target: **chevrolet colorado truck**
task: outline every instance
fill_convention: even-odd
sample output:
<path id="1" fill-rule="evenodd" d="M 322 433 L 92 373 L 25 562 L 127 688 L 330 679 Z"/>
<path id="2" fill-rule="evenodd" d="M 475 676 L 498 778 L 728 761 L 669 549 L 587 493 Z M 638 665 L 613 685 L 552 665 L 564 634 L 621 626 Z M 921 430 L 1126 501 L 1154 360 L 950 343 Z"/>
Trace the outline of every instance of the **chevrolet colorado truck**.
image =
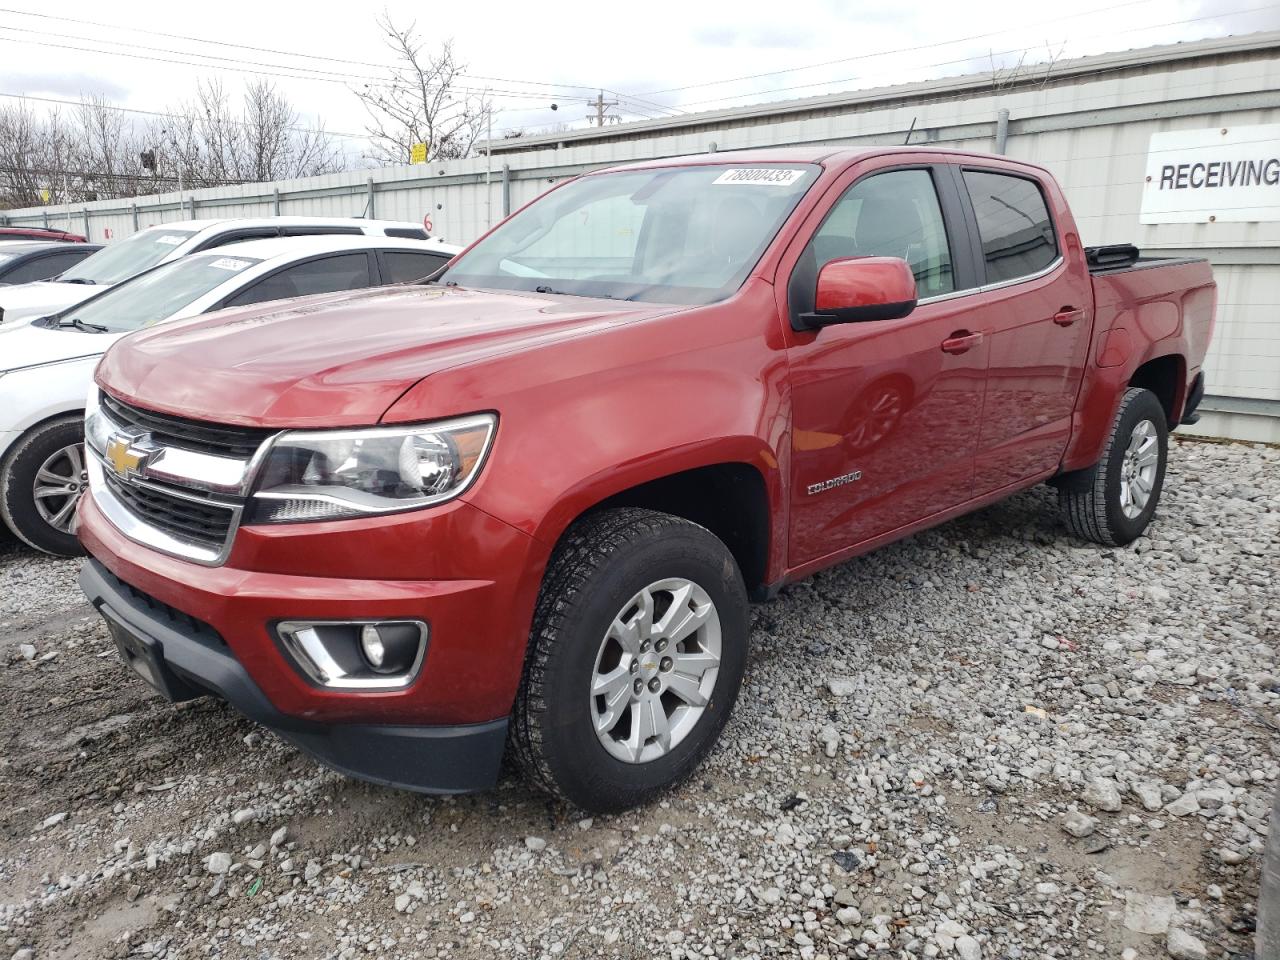
<path id="1" fill-rule="evenodd" d="M 227 311 L 133 334 L 105 353 L 86 404 L 90 495 L 79 504 L 79 535 L 90 556 L 80 580 L 130 666 L 173 701 L 214 694 L 336 769 L 377 783 L 451 793 L 492 786 L 505 754 L 537 785 L 581 808 L 606 812 L 645 802 L 689 774 L 711 748 L 732 710 L 747 660 L 749 605 L 816 571 L 1046 481 L 1056 485 L 1068 530 L 1115 547 L 1140 537 L 1158 507 L 1172 428 L 1195 417 L 1217 295 L 1207 262 L 1142 259 L 1132 247 L 1085 248 L 1062 192 L 1045 169 L 999 157 L 924 148 L 813 149 L 721 153 L 625 165 L 568 180 L 516 213 L 423 283 Z"/>

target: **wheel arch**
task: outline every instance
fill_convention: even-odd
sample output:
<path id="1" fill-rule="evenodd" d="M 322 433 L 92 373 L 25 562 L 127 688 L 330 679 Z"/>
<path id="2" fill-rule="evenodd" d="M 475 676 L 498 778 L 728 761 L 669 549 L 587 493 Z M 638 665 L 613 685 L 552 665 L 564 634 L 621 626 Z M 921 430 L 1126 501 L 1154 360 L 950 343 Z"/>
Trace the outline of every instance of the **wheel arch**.
<path id="1" fill-rule="evenodd" d="M 707 528 L 725 543 L 737 562 L 749 592 L 758 593 L 777 576 L 781 559 L 783 500 L 778 462 L 757 438 L 740 438 L 742 442 L 731 446 L 724 457 L 689 461 L 681 456 L 641 472 L 623 470 L 571 490 L 551 510 L 535 534 L 535 539 L 554 546 L 575 523 L 592 513 L 615 507 L 642 507 L 677 516 Z"/>
<path id="2" fill-rule="evenodd" d="M 1186 397 L 1187 375 L 1186 359 L 1180 353 L 1171 353 L 1147 359 L 1135 369 L 1128 382 L 1129 387 L 1148 389 L 1155 395 L 1164 409 L 1169 429 L 1173 429 L 1179 423 Z"/>

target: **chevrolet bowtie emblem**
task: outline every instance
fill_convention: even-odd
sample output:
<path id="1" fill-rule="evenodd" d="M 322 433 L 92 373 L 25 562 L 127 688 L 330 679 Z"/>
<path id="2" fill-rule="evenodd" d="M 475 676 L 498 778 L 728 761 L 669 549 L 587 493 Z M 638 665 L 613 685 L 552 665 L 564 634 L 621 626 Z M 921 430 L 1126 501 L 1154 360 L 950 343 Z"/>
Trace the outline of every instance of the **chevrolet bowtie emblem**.
<path id="1" fill-rule="evenodd" d="M 132 438 L 126 436 L 114 435 L 107 442 L 105 452 L 105 459 L 119 477 L 126 477 L 139 471 L 148 457 L 146 452 L 137 450 L 132 447 Z"/>

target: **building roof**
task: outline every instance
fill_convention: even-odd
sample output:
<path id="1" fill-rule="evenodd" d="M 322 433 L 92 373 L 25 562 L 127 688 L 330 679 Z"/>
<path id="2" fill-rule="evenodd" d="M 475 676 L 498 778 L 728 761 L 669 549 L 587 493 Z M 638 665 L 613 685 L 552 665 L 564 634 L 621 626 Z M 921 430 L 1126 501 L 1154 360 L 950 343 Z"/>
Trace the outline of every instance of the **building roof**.
<path id="1" fill-rule="evenodd" d="M 966 94 L 989 94 L 998 81 L 1003 92 L 1088 79 L 1100 74 L 1176 63 L 1184 61 L 1280 50 L 1280 30 L 1135 49 L 1064 60 L 1048 65 L 1031 65 L 1019 78 L 989 71 L 917 82 L 760 103 L 740 107 L 683 114 L 675 117 L 636 121 L 537 136 L 528 136 L 492 141 L 493 154 L 513 153 L 562 146 L 579 146 L 595 142 L 625 140 L 657 134 L 671 134 L 741 122 L 783 118 L 789 115 L 831 111 L 844 112 L 852 108 L 910 103 Z M 476 152 L 483 154 L 483 143 Z"/>

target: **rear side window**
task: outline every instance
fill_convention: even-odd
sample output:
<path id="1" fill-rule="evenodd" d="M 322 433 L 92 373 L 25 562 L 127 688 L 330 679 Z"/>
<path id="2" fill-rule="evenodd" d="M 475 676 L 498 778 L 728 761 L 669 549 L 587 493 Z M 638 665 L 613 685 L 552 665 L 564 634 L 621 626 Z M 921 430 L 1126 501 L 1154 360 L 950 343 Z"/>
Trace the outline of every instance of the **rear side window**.
<path id="1" fill-rule="evenodd" d="M 55 276 L 70 268 L 85 258 L 90 253 L 67 252 L 45 257 L 41 260 L 42 271 L 47 276 Z"/>
<path id="2" fill-rule="evenodd" d="M 448 257 L 422 253 L 391 251 L 382 252 L 382 279 L 384 283 L 400 283 L 418 280 L 430 275 L 447 263 Z"/>
<path id="3" fill-rule="evenodd" d="M 1035 274 L 1052 264 L 1058 254 L 1055 231 L 1039 184 L 1027 178 L 995 173 L 965 170 L 964 177 L 975 211 L 986 269 L 986 283 L 1004 282 Z"/>
<path id="4" fill-rule="evenodd" d="M 0 278 L 6 284 L 20 284 L 45 279 L 53 276 L 72 265 L 75 261 L 67 261 L 64 267 L 57 266 L 54 262 L 54 258 L 47 257 L 30 260 L 12 268 Z"/>
<path id="5" fill-rule="evenodd" d="M 362 252 L 332 256 L 287 267 L 266 278 L 226 302 L 231 306 L 236 306 L 309 295 L 370 287 L 371 283 L 367 254 Z"/>

